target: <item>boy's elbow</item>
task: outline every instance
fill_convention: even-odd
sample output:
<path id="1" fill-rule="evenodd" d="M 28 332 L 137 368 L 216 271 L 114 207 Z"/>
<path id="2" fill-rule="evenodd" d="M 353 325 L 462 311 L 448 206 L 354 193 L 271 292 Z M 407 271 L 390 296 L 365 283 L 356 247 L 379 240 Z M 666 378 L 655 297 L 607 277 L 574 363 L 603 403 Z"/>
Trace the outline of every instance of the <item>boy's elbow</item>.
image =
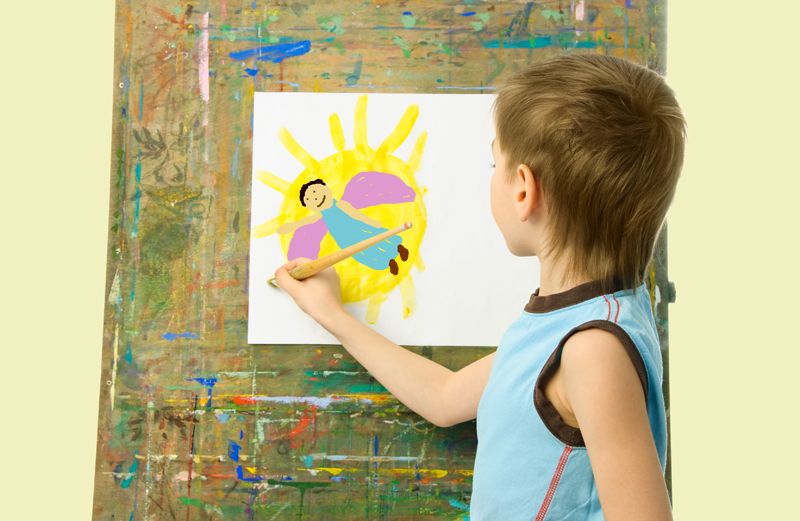
<path id="1" fill-rule="evenodd" d="M 456 424 L 452 419 L 444 415 L 440 415 L 434 418 L 428 420 L 437 427 L 444 428 L 450 427 Z"/>

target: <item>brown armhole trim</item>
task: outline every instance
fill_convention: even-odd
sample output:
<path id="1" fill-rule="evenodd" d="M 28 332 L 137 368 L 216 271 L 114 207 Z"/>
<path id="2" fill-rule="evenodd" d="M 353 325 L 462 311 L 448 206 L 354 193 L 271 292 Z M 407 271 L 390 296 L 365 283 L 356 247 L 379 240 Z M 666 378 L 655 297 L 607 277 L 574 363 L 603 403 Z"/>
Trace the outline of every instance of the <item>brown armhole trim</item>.
<path id="1" fill-rule="evenodd" d="M 579 447 L 586 447 L 580 430 L 565 423 L 556 409 L 546 396 L 544 392 L 545 385 L 559 365 L 564 344 L 574 334 L 580 331 L 592 328 L 598 328 L 609 332 L 617 336 L 631 360 L 642 384 L 646 401 L 647 397 L 647 373 L 641 356 L 628 334 L 616 323 L 606 320 L 593 320 L 577 326 L 569 331 L 560 341 L 544 365 L 535 383 L 533 401 L 536 409 L 545 425 L 557 439 L 568 445 Z"/>

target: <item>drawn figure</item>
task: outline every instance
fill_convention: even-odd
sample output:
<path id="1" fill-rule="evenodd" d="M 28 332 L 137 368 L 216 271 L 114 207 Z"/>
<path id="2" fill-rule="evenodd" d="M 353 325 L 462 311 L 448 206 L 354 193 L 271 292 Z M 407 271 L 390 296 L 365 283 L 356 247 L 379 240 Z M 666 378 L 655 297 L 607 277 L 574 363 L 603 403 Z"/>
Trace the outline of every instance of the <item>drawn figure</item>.
<path id="1" fill-rule="evenodd" d="M 344 248 L 386 231 L 381 222 L 371 218 L 361 212 L 343 197 L 340 201 L 334 198 L 331 190 L 322 179 L 316 179 L 306 183 L 301 187 L 299 195 L 301 204 L 316 213 L 298 221 L 282 224 L 277 231 L 282 234 L 290 233 L 300 228 L 322 222 L 340 248 Z M 363 172 L 354 177 L 348 185 L 348 189 L 355 182 L 378 190 L 379 197 L 372 197 L 358 190 L 345 190 L 345 197 L 350 196 L 363 202 L 372 199 L 378 204 L 382 201 L 390 202 L 394 201 L 393 195 L 399 196 L 397 202 L 414 201 L 414 191 L 394 175 L 375 172 Z M 355 259 L 360 263 L 375 270 L 389 269 L 394 276 L 400 271 L 395 257 L 399 256 L 401 261 L 407 261 L 410 252 L 402 243 L 401 237 L 395 235 L 354 255 Z M 293 238 L 305 243 L 306 237 L 302 234 Z M 394 194 L 383 189 L 398 188 L 400 193 Z M 290 259 L 305 255 L 293 254 L 290 244 Z M 297 245 L 301 248 L 314 248 L 313 244 Z M 315 246 L 318 253 L 319 241 Z"/>

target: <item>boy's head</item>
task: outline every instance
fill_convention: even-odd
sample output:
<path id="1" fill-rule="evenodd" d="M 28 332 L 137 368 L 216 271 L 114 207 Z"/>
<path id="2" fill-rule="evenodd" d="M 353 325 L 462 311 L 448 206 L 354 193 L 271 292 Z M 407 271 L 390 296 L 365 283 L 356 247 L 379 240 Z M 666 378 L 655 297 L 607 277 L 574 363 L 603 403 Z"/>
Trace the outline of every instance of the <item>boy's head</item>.
<path id="1" fill-rule="evenodd" d="M 326 209 L 332 206 L 332 193 L 322 179 L 315 179 L 302 185 L 299 194 L 300 201 L 303 206 L 319 211 Z"/>
<path id="2" fill-rule="evenodd" d="M 546 255 L 552 260 L 566 259 L 565 280 L 584 278 L 610 283 L 615 278 L 631 288 L 641 283 L 668 208 L 672 200 L 683 161 L 686 124 L 672 90 L 657 73 L 628 61 L 603 55 L 574 54 L 538 63 L 514 75 L 499 91 L 494 104 L 496 136 L 493 146 L 497 163 L 493 185 L 493 211 L 512 253 Z M 531 192 L 538 193 L 535 208 L 542 217 L 544 236 L 540 251 L 530 251 L 529 221 Z M 513 193 L 513 200 L 503 195 L 503 203 L 498 203 L 496 192 Z"/>

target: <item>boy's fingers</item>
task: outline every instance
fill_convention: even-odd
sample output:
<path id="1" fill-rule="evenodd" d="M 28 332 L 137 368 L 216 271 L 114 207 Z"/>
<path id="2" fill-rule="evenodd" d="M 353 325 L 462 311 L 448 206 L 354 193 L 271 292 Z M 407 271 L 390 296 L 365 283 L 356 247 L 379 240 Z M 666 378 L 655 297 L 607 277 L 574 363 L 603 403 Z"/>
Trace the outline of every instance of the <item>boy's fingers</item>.
<path id="1" fill-rule="evenodd" d="M 296 258 L 286 263 L 278 268 L 275 272 L 275 276 L 277 279 L 278 270 L 284 270 L 289 271 L 299 265 L 309 261 L 310 260 L 305 258 L 301 257 L 300 258 Z"/>

